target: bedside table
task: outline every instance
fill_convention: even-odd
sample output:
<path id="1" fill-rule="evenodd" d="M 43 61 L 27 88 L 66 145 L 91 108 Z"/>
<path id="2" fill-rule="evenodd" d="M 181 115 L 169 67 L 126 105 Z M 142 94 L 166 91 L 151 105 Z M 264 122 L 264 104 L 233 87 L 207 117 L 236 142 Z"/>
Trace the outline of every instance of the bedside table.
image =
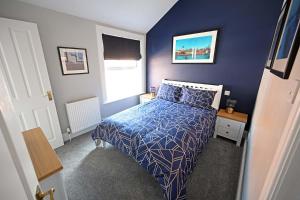
<path id="1" fill-rule="evenodd" d="M 248 115 L 243 113 L 237 112 L 236 111 L 231 114 L 227 113 L 224 109 L 220 109 L 217 115 L 214 137 L 215 138 L 219 135 L 226 138 L 233 140 L 237 142 L 235 145 L 240 146 L 244 131 L 245 126 L 247 122 Z"/>
<path id="2" fill-rule="evenodd" d="M 153 96 L 149 93 L 144 94 L 140 95 L 140 104 L 143 104 L 152 100 L 156 97 L 154 96 Z"/>

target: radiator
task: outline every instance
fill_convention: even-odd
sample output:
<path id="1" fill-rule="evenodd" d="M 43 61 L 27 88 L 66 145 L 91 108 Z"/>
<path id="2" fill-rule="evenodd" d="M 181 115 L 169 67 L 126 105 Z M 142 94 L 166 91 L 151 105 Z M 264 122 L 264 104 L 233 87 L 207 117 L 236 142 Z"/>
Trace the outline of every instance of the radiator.
<path id="1" fill-rule="evenodd" d="M 83 130 L 91 127 L 95 125 L 100 122 L 101 118 L 100 113 L 99 101 L 98 97 L 92 97 L 94 98 L 90 98 L 78 101 L 67 103 L 66 104 L 67 115 L 68 117 L 71 133 L 77 133 Z"/>

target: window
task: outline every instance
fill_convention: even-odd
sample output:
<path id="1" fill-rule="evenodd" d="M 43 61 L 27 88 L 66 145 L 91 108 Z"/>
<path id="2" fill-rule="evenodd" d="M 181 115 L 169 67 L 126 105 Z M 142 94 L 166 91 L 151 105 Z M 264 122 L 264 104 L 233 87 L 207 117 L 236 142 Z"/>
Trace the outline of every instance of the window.
<path id="1" fill-rule="evenodd" d="M 105 76 L 105 84 L 106 98 L 106 102 L 110 102 L 118 100 L 143 93 L 142 74 L 141 60 L 138 61 L 134 60 L 104 60 Z"/>
<path id="2" fill-rule="evenodd" d="M 144 93 L 145 89 L 145 36 L 102 26 L 97 26 L 97 31 L 98 45 L 100 57 L 101 77 L 101 84 L 103 84 L 103 89 L 104 103 L 108 103 Z"/>

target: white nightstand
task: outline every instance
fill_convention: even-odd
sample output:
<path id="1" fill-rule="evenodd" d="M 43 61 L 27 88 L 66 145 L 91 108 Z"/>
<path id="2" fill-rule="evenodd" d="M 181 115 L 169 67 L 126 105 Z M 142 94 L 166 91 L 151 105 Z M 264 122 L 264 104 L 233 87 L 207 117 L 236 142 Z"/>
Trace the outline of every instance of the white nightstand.
<path id="1" fill-rule="evenodd" d="M 142 104 L 150 101 L 154 99 L 156 97 L 152 95 L 153 94 L 147 93 L 145 94 L 140 95 L 140 104 Z"/>
<path id="2" fill-rule="evenodd" d="M 215 138 L 219 135 L 226 138 L 233 140 L 237 142 L 235 145 L 240 146 L 244 131 L 245 126 L 247 122 L 248 115 L 243 113 L 235 112 L 231 114 L 227 113 L 224 109 L 220 109 L 217 115 L 214 137 Z"/>

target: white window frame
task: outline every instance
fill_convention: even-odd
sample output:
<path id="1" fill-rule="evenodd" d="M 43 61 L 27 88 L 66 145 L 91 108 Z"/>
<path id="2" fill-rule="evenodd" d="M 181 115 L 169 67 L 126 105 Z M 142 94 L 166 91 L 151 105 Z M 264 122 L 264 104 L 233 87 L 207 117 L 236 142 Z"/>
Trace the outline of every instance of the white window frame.
<path id="1" fill-rule="evenodd" d="M 98 48 L 98 54 L 100 70 L 100 83 L 102 90 L 102 102 L 105 104 L 124 99 L 129 98 L 130 96 L 115 100 L 107 100 L 106 83 L 105 78 L 105 74 L 104 55 L 103 57 L 104 50 L 103 45 L 102 34 L 112 35 L 113 36 L 126 38 L 140 41 L 140 48 L 142 59 L 141 57 L 142 77 L 142 87 L 143 89 L 140 94 L 145 93 L 146 89 L 146 35 L 144 34 L 139 34 L 126 31 L 114 28 L 102 26 L 100 25 L 96 25 L 97 44 Z M 135 96 L 137 95 L 132 95 Z"/>

